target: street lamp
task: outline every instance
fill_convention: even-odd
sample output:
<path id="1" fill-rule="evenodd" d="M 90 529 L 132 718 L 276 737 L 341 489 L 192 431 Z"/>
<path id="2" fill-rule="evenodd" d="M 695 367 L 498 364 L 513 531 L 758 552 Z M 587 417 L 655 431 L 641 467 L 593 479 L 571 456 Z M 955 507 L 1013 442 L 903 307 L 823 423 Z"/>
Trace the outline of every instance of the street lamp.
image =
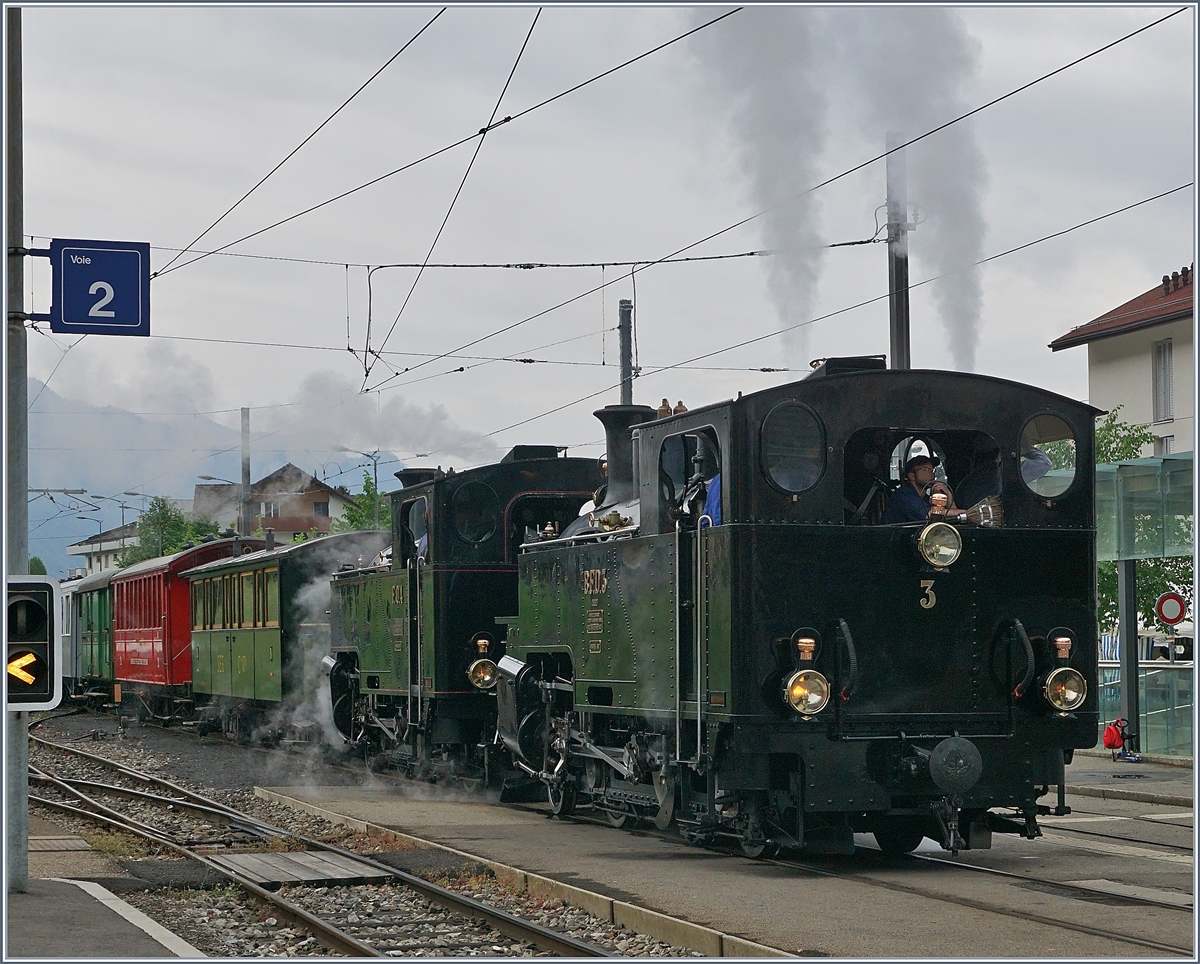
<path id="1" fill-rule="evenodd" d="M 374 529 L 379 530 L 379 500 L 378 477 L 378 466 L 380 451 L 377 449 L 370 453 L 366 453 L 339 445 L 335 447 L 337 450 L 360 455 L 371 460 L 373 465 L 373 474 L 375 495 L 374 502 Z"/>
<path id="2" fill-rule="evenodd" d="M 99 547 L 97 554 L 98 559 L 100 560 L 96 571 L 98 571 L 102 565 L 103 555 L 103 541 L 99 537 L 103 530 L 103 524 L 102 519 L 85 516 L 76 516 L 77 519 L 87 522 L 96 522 L 98 525 L 98 531 L 97 535 L 98 539 Z"/>
<path id="3" fill-rule="evenodd" d="M 239 486 L 240 492 L 240 502 L 238 518 L 238 531 L 243 536 L 248 536 L 250 532 L 249 503 L 249 487 L 244 480 L 239 483 L 226 479 L 209 475 L 198 475 L 199 480 L 214 481 Z"/>
<path id="4" fill-rule="evenodd" d="M 93 495 L 94 498 L 111 501 L 117 504 L 121 510 L 121 524 L 122 528 L 121 541 L 121 548 L 123 549 L 125 545 L 125 535 L 124 531 L 125 521 L 125 510 L 130 509 L 137 511 L 144 511 L 128 504 L 118 498 L 99 495 Z M 121 494 L 140 495 L 140 493 L 123 493 Z"/>

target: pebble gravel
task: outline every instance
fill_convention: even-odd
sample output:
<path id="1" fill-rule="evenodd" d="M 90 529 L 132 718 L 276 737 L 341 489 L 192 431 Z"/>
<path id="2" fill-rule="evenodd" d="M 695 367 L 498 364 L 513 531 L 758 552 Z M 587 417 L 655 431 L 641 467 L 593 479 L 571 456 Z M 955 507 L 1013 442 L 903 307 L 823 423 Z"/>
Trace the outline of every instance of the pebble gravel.
<path id="1" fill-rule="evenodd" d="M 160 777 L 295 834 L 318 839 L 364 855 L 380 856 L 412 847 L 390 835 L 365 834 L 254 796 L 252 786 L 311 782 L 318 770 L 322 782 L 369 783 L 377 778 L 325 766 L 319 759 L 230 745 L 186 733 L 133 725 L 121 733 L 111 716 L 67 716 L 44 724 L 36 733 L 48 739 L 69 740 L 86 751 Z M 454 915 L 397 884 L 338 887 L 291 887 L 280 890 L 283 896 L 392 956 L 550 956 L 505 937 L 484 924 Z M 301 929 L 288 927 L 238 888 L 223 886 L 208 890 L 151 889 L 122 893 L 122 897 L 211 957 L 338 956 Z M 433 882 L 517 916 L 627 957 L 700 957 L 701 953 L 653 939 L 600 919 L 561 901 L 541 899 L 509 889 L 478 867 L 432 878 Z M 30 751 L 31 763 L 73 778 L 130 786 L 101 765 L 34 744 Z M 46 815 L 94 843 L 99 835 L 123 839 L 130 855 L 171 859 L 171 852 L 126 833 L 98 831 L 90 822 L 58 813 Z M 189 815 L 166 815 L 149 805 L 136 804 L 144 821 L 158 827 L 165 820 L 181 834 L 216 836 L 223 830 Z M 287 838 L 235 849 L 283 849 Z M 211 769 L 197 764 L 197 757 L 221 762 Z M 130 802 L 112 798 L 113 808 L 125 810 Z"/>

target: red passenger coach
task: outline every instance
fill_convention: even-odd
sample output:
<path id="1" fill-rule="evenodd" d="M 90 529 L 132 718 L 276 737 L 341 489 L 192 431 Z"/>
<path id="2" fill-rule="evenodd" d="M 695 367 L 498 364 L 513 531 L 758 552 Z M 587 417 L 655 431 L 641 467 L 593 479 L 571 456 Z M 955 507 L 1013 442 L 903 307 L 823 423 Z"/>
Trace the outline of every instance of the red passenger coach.
<path id="1" fill-rule="evenodd" d="M 155 718 L 165 720 L 188 715 L 192 708 L 192 690 L 190 584 L 181 574 L 199 565 L 265 548 L 264 540 L 235 538 L 208 541 L 177 553 L 139 562 L 125 569 L 113 578 L 114 604 L 113 644 L 114 703 L 131 705 L 139 719 Z"/>

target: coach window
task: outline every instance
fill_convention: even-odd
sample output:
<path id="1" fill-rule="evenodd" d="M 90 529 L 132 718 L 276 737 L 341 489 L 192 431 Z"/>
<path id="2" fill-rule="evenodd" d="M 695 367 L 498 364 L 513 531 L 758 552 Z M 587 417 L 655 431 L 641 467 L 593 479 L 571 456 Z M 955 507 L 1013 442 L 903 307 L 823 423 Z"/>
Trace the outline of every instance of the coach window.
<path id="1" fill-rule="evenodd" d="M 279 574 L 278 569 L 268 569 L 265 573 L 266 619 L 266 627 L 278 627 L 280 618 L 279 609 Z"/>
<path id="2" fill-rule="evenodd" d="M 1064 494 L 1071 486 L 1076 476 L 1076 441 L 1074 432 L 1068 423 L 1057 415 L 1039 414 L 1026 421 L 1021 433 L 1020 476 L 1026 486 L 1037 495 L 1044 498 L 1052 498 Z"/>
<path id="3" fill-rule="evenodd" d="M 786 401 L 775 406 L 764 419 L 761 432 L 761 461 L 763 471 L 774 485 L 788 493 L 799 493 L 812 488 L 820 480 L 825 468 L 825 443 L 823 426 L 820 419 L 813 410 L 798 402 Z"/>
<path id="4" fill-rule="evenodd" d="M 203 582 L 197 581 L 192 583 L 191 594 L 192 620 L 192 626 L 194 630 L 199 630 L 203 628 Z"/>
<path id="5" fill-rule="evenodd" d="M 660 532 L 673 531 L 676 520 L 682 520 L 688 527 L 694 527 L 704 513 L 709 488 L 721 489 L 720 471 L 721 465 L 719 442 L 713 429 L 707 427 L 696 431 L 669 437 L 663 441 L 659 455 L 658 480 Z M 724 501 L 715 496 L 718 505 Z"/>
<path id="6" fill-rule="evenodd" d="M 242 627 L 251 627 L 255 626 L 254 611 L 254 572 L 246 572 L 241 575 L 242 613 L 241 623 Z"/>

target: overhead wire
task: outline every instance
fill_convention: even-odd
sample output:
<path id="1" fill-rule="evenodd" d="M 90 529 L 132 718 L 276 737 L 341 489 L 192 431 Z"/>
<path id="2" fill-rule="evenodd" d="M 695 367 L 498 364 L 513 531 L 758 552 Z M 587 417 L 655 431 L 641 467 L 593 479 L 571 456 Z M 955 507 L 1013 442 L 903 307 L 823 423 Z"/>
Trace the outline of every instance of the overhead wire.
<path id="1" fill-rule="evenodd" d="M 1179 186 L 1033 240 L 1005 250 L 996 254 L 909 285 L 904 290 L 911 291 L 947 277 L 981 266 L 1047 241 L 1054 239 L 1189 188 L 1193 182 L 1188 182 Z M 769 339 L 797 329 L 811 325 L 890 298 L 890 291 L 793 325 L 788 326 L 718 349 L 691 357 L 680 362 L 643 373 L 643 378 L 680 368 L 705 359 Z M 540 419 L 601 395 L 620 387 L 618 382 L 554 408 L 487 433 L 483 437 L 491 437 Z"/>
<path id="2" fill-rule="evenodd" d="M 404 44 L 355 91 L 291 151 L 191 242 L 186 247 L 190 248 L 205 237 L 288 161 L 292 158 L 364 90 L 439 18 L 445 13 L 447 8 L 443 7 Z M 151 278 L 161 275 L 177 261 L 183 252 L 178 253 L 159 271 L 151 274 Z"/>
<path id="3" fill-rule="evenodd" d="M 397 168 L 228 243 L 211 252 L 159 272 L 158 277 L 195 263 L 260 235 L 336 202 L 441 155 L 480 137 L 487 131 L 483 130 L 472 133 Z M 515 114 L 508 116 L 493 124 L 492 128 L 498 127 L 523 117 L 564 97 L 687 38 L 719 22 L 744 8 L 738 7 L 669 40 Z"/>
<path id="4" fill-rule="evenodd" d="M 998 104 L 1153 28 L 1190 8 L 1181 7 L 1098 48 L 982 104 L 896 146 L 826 179 L 810 187 L 671 252 L 664 257 L 632 269 L 631 274 L 646 270 L 739 228 L 765 215 L 846 177 L 866 167 Z M 596 292 L 600 287 L 594 287 L 545 309 L 484 335 L 452 350 L 458 352 L 513 329 L 573 303 Z M 371 391 L 381 390 L 389 381 L 407 372 L 400 372 L 367 389 Z M 405 371 L 412 371 L 439 359 L 432 359 L 414 366 Z"/>
<path id="5" fill-rule="evenodd" d="M 458 201 L 489 132 L 492 128 L 500 106 L 526 50 L 542 11 L 539 6 L 515 60 L 485 126 L 481 131 L 473 153 L 454 195 L 423 261 L 391 326 L 379 346 L 379 351 L 385 347 L 410 301 L 438 242 Z M 370 342 L 371 320 L 368 316 L 363 362 L 364 368 L 364 385 L 375 365 L 367 360 L 373 354 Z"/>

